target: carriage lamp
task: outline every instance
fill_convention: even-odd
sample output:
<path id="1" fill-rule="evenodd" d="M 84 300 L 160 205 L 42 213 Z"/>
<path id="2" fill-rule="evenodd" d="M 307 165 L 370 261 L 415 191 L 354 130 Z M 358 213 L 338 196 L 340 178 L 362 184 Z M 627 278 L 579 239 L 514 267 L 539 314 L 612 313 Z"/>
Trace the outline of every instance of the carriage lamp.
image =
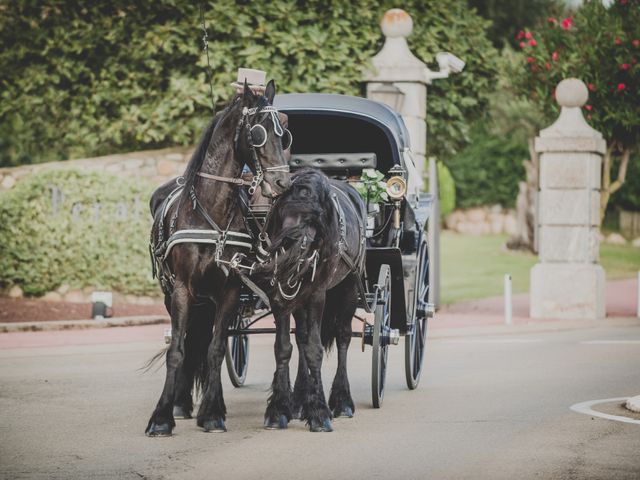
<path id="1" fill-rule="evenodd" d="M 388 171 L 391 177 L 387 182 L 387 195 L 394 201 L 393 222 L 393 226 L 396 230 L 400 228 L 400 211 L 401 201 L 405 196 L 407 189 L 407 184 L 404 178 L 406 172 L 401 166 L 397 165 Z"/>
<path id="2" fill-rule="evenodd" d="M 387 105 L 392 108 L 399 113 L 404 103 L 405 93 L 396 86 L 391 83 L 382 83 L 380 86 L 374 89 L 369 92 L 369 98 Z"/>

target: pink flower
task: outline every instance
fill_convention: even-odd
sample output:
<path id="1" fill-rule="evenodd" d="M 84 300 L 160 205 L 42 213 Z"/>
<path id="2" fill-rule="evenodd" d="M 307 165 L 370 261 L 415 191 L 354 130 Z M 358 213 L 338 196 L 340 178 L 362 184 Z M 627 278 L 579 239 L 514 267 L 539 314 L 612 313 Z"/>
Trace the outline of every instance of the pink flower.
<path id="1" fill-rule="evenodd" d="M 551 66 L 549 62 L 545 62 L 545 68 L 548 70 L 550 70 Z"/>
<path id="2" fill-rule="evenodd" d="M 520 42 L 519 44 L 521 48 L 525 48 L 525 46 L 526 46 L 524 42 Z"/>
<path id="3" fill-rule="evenodd" d="M 530 39 L 528 43 L 529 46 L 536 46 L 537 44 L 536 40 L 534 39 Z"/>
<path id="4" fill-rule="evenodd" d="M 593 83 L 589 83 L 588 85 L 588 89 L 591 91 L 595 91 L 595 89 L 596 89 L 594 84 Z"/>
<path id="5" fill-rule="evenodd" d="M 532 37 L 532 36 L 531 32 L 527 31 L 525 34 L 525 38 L 527 39 L 531 39 Z"/>
<path id="6" fill-rule="evenodd" d="M 565 30 L 569 30 L 571 27 L 573 22 L 572 17 L 566 17 L 562 22 L 562 28 Z"/>
<path id="7" fill-rule="evenodd" d="M 620 45 L 622 43 L 620 38 L 616 38 L 615 40 L 615 44 L 618 45 Z"/>
<path id="8" fill-rule="evenodd" d="M 623 83 L 619 83 L 617 87 L 617 89 L 619 92 L 623 91 L 626 87 L 627 86 Z"/>
<path id="9" fill-rule="evenodd" d="M 554 51 L 552 54 L 552 59 L 554 62 L 558 60 L 559 56 L 557 51 Z"/>
<path id="10" fill-rule="evenodd" d="M 620 4 L 622 5 L 626 5 L 628 1 L 629 0 L 620 0 Z"/>
<path id="11" fill-rule="evenodd" d="M 589 111 L 593 110 L 592 109 L 592 106 L 590 105 L 585 105 L 585 107 L 584 108 Z"/>
<path id="12" fill-rule="evenodd" d="M 557 24 L 557 19 L 553 17 L 549 17 L 548 20 L 549 23 L 553 24 Z"/>
<path id="13" fill-rule="evenodd" d="M 530 64 L 535 62 L 535 59 L 533 57 L 529 56 L 528 58 L 527 56 L 527 62 L 530 63 Z"/>
<path id="14" fill-rule="evenodd" d="M 524 33 L 521 29 L 521 31 L 519 31 L 517 35 L 517 39 L 520 40 L 524 37 Z"/>
<path id="15" fill-rule="evenodd" d="M 625 63 L 621 65 L 621 69 L 624 70 L 628 70 L 630 68 L 630 64 L 626 63 Z"/>
<path id="16" fill-rule="evenodd" d="M 633 46 L 635 47 L 639 47 L 640 45 L 640 40 L 636 39 L 632 41 Z"/>

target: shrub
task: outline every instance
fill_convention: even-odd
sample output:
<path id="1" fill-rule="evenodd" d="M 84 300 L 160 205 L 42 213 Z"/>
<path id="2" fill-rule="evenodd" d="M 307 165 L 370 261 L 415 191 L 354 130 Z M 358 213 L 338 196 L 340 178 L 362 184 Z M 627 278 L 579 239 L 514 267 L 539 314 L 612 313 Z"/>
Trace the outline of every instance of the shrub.
<path id="1" fill-rule="evenodd" d="M 215 103 L 225 103 L 230 93 L 229 85 L 239 66 L 264 69 L 277 81 L 280 92 L 328 92 L 360 95 L 364 70 L 383 39 L 377 23 L 386 9 L 397 5 L 390 1 L 360 0 L 356 2 L 275 0 L 270 2 L 227 1 L 143 0 L 132 2 L 119 0 L 57 1 L 34 0 L 27 2 L 3 2 L 0 10 L 0 165 L 47 161 L 194 143 L 211 113 L 209 85 L 206 79 L 206 58 L 201 51 L 200 2 L 205 4 Z M 428 127 L 433 140 L 428 147 L 435 154 L 454 151 L 468 140 L 468 122 L 484 110 L 488 94 L 494 89 L 498 54 L 485 35 L 489 23 L 469 9 L 465 0 L 449 2 L 410 0 L 402 5 L 413 16 L 414 30 L 408 41 L 418 56 L 433 66 L 435 52 L 450 51 L 467 61 L 464 72 L 430 86 Z"/>
<path id="2" fill-rule="evenodd" d="M 0 194 L 0 287 L 20 286 L 27 295 L 40 295 L 65 283 L 74 288 L 91 287 L 135 294 L 147 294 L 159 290 L 151 277 L 148 250 L 148 238 L 151 222 L 147 201 L 153 189 L 152 185 L 104 174 L 82 172 L 74 170 L 58 170 L 35 174 L 21 181 L 11 190 Z"/>
<path id="3" fill-rule="evenodd" d="M 479 125 L 474 128 L 471 144 L 459 154 L 450 159 L 447 163 L 454 181 L 456 190 L 456 207 L 466 208 L 483 205 L 499 204 L 505 207 L 513 207 L 518 193 L 518 183 L 525 175 L 522 161 L 529 157 L 526 145 L 509 137 L 501 137 L 495 136 L 488 132 L 483 125 Z"/>
<path id="4" fill-rule="evenodd" d="M 456 192 L 453 178 L 448 168 L 441 162 L 437 162 L 438 178 L 438 185 L 440 197 L 440 211 L 441 217 L 444 217 L 454 209 L 456 204 Z"/>

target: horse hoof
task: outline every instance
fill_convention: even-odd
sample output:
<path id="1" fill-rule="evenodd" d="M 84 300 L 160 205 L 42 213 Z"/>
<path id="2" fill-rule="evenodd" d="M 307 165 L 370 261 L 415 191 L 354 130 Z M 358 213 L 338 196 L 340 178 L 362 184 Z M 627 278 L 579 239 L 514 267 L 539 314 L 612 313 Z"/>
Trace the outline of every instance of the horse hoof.
<path id="1" fill-rule="evenodd" d="M 288 421 L 286 415 L 280 415 L 277 420 L 265 419 L 265 429 L 270 430 L 276 430 L 287 429 L 288 425 Z"/>
<path id="2" fill-rule="evenodd" d="M 313 432 L 332 432 L 333 430 L 331 421 L 328 419 L 326 419 L 321 423 L 315 420 L 312 420 L 310 426 L 310 431 Z"/>
<path id="3" fill-rule="evenodd" d="M 148 428 L 146 432 L 145 432 L 148 437 L 167 437 L 172 435 L 172 428 L 169 423 L 161 424 L 152 423 Z"/>
<path id="4" fill-rule="evenodd" d="M 203 423 L 203 428 L 205 432 L 212 433 L 223 433 L 227 431 L 224 420 L 222 419 L 218 419 L 214 420 L 208 420 Z"/>
<path id="5" fill-rule="evenodd" d="M 192 417 L 190 413 L 182 407 L 178 406 L 174 406 L 173 411 L 174 420 L 175 419 L 191 419 Z"/>
<path id="6" fill-rule="evenodd" d="M 334 417 L 344 417 L 351 418 L 355 415 L 351 407 L 347 406 L 343 407 L 341 408 L 343 409 L 335 409 L 333 412 Z"/>

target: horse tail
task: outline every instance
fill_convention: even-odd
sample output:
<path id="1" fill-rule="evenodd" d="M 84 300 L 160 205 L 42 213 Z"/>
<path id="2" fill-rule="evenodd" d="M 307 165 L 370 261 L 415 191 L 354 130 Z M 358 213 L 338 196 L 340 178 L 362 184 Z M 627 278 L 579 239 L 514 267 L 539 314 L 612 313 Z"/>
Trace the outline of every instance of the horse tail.
<path id="1" fill-rule="evenodd" d="M 323 313 L 321 328 L 321 341 L 327 354 L 330 351 L 337 336 L 338 328 L 336 310 L 337 305 L 333 300 L 330 292 L 327 292 Z"/>

